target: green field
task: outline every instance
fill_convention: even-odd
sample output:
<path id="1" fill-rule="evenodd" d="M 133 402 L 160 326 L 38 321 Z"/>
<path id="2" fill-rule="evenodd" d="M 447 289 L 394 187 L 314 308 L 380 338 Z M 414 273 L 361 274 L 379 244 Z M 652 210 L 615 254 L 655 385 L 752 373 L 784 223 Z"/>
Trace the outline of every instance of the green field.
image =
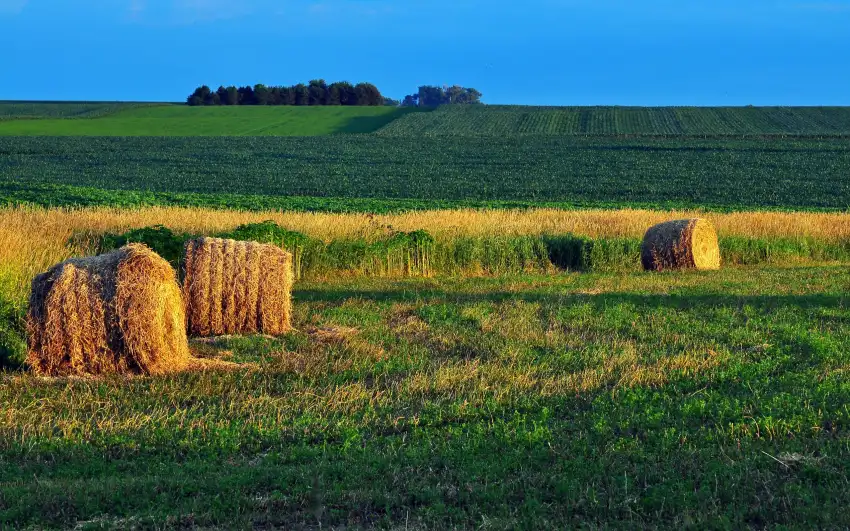
<path id="1" fill-rule="evenodd" d="M 344 137 L 281 138 L 166 138 L 0 137 L 0 198 L 10 201 L 32 198 L 38 204 L 98 204 L 120 198 L 84 188 L 147 193 L 152 202 L 171 202 L 175 194 L 206 194 L 187 198 L 191 202 L 226 207 L 232 194 L 258 196 L 257 207 L 281 205 L 291 196 L 385 200 L 550 203 L 588 205 L 699 206 L 730 209 L 785 208 L 846 209 L 850 206 L 850 143 L 841 139 L 734 140 L 589 138 L 541 136 L 518 138 L 506 137 L 432 138 L 390 137 L 370 135 L 348 135 Z M 149 193 L 164 194 L 159 200 Z"/>
<path id="2" fill-rule="evenodd" d="M 0 119 L 12 123 L 0 123 L 0 135 L 125 136 L 310 136 L 337 133 L 375 133 L 390 136 L 485 136 L 510 137 L 530 135 L 664 136 L 850 136 L 850 107 L 541 107 L 477 105 L 440 107 L 430 112 L 414 112 L 420 109 L 381 107 L 278 107 L 254 106 L 191 107 L 176 104 L 0 102 Z M 71 122 L 66 118 L 91 118 Z"/>
<path id="3" fill-rule="evenodd" d="M 821 136 L 850 135 L 850 107 L 582 107 L 544 107 L 459 105 L 438 108 L 435 112 L 409 115 L 393 122 L 381 130 L 381 134 L 393 136 L 422 135 L 455 136 L 484 135 L 503 137 L 507 136 L 547 134 L 555 135 L 744 136 L 772 135 L 777 136 Z"/>
<path id="4" fill-rule="evenodd" d="M 140 108 L 165 106 L 170 104 L 154 103 L 110 102 L 6 102 L 0 101 L 0 121 L 9 120 L 44 120 L 49 123 L 55 123 L 52 119 L 89 118 L 101 118 L 118 112 Z"/>
<path id="5" fill-rule="evenodd" d="M 226 338 L 203 345 L 207 354 L 258 365 L 254 370 L 123 380 L 39 380 L 17 375 L 0 376 L 0 527 L 19 528 L 342 528 L 442 529 L 639 528 L 844 528 L 849 526 L 850 412 L 847 408 L 850 335 L 846 267 L 772 270 L 727 270 L 720 273 L 530 276 L 464 280 L 345 280 L 300 284 L 295 292 L 297 331 L 282 339 Z"/>
<path id="6" fill-rule="evenodd" d="M 303 136 L 326 135 L 337 133 L 371 133 L 411 110 L 392 107 L 288 107 L 283 106 L 207 107 L 191 107 L 183 105 L 163 105 L 115 110 L 107 115 L 89 120 L 46 119 L 30 120 L 11 120 L 0 123 L 0 135 L 77 136 Z M 4 106 L 0 105 L 0 114 Z"/>

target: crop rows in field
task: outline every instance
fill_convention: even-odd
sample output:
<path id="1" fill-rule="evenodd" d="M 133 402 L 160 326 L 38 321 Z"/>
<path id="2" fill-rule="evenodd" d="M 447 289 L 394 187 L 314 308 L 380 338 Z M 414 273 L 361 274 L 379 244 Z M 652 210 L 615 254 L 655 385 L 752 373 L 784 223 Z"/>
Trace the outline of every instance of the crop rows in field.
<path id="1" fill-rule="evenodd" d="M 372 135 L 350 135 L 333 137 L 249 138 L 217 137 L 204 138 L 12 137 L 0 138 L 0 187 L 68 185 L 95 189 L 171 193 L 230 194 L 386 199 L 577 202 L 661 205 L 667 204 L 727 207 L 850 208 L 850 145 L 841 139 L 732 140 L 583 138 L 566 136 L 434 138 L 383 137 Z"/>
<path id="2" fill-rule="evenodd" d="M 391 136 L 420 135 L 517 135 L 540 134 L 582 135 L 674 135 L 709 136 L 782 135 L 825 136 L 850 134 L 850 107 L 601 107 L 553 107 L 485 106 L 443 106 L 430 113 L 416 113 L 405 116 L 381 129 L 378 133 Z"/>
<path id="3" fill-rule="evenodd" d="M 75 118 L 94 118 L 106 116 L 116 112 L 140 107 L 161 106 L 165 104 L 120 102 L 0 102 L 0 120 Z"/>

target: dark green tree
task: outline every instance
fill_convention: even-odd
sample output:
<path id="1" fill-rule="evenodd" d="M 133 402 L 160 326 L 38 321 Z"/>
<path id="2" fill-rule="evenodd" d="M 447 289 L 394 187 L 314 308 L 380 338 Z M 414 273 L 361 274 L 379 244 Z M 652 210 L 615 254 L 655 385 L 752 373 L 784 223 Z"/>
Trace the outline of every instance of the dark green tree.
<path id="1" fill-rule="evenodd" d="M 420 86 L 418 90 L 418 98 L 419 106 L 428 107 L 435 107 L 443 104 L 447 102 L 447 100 L 444 89 L 440 87 L 425 85 L 427 86 Z"/>
<path id="2" fill-rule="evenodd" d="M 240 105 L 255 105 L 254 92 L 252 86 L 245 86 L 238 89 L 238 100 Z"/>
<path id="3" fill-rule="evenodd" d="M 309 84 L 309 105 L 326 105 L 329 99 L 328 90 L 328 86 L 324 79 L 319 79 L 317 80 L 311 80 Z"/>
<path id="4" fill-rule="evenodd" d="M 327 105 L 331 105 L 335 106 L 337 105 L 341 105 L 341 95 L 342 93 L 340 83 L 332 83 L 328 88 L 328 94 Z"/>
<path id="5" fill-rule="evenodd" d="M 226 97 L 221 102 L 225 105 L 239 105 L 239 96 L 238 89 L 234 86 L 230 86 L 226 88 Z"/>
<path id="6" fill-rule="evenodd" d="M 219 105 L 227 105 L 227 90 L 224 86 L 220 86 L 217 90 L 216 93 L 218 97 Z"/>
<path id="7" fill-rule="evenodd" d="M 465 88 L 464 101 L 459 103 L 472 104 L 480 104 L 481 102 L 482 93 L 474 88 Z"/>
<path id="8" fill-rule="evenodd" d="M 254 87 L 254 100 L 256 105 L 268 105 L 270 97 L 270 90 L 265 85 L 261 84 L 256 84 Z"/>
<path id="9" fill-rule="evenodd" d="M 294 87 L 295 99 L 295 105 L 302 106 L 309 105 L 309 88 L 305 84 L 301 83 Z"/>
<path id="10" fill-rule="evenodd" d="M 482 95 L 479 91 L 473 88 L 467 88 L 457 85 L 448 87 L 426 86 L 419 87 L 418 94 L 418 106 L 433 107 L 445 104 L 478 104 Z"/>
<path id="11" fill-rule="evenodd" d="M 397 106 L 401 104 L 398 100 L 384 97 L 375 85 L 365 82 L 354 85 L 346 81 L 333 83 L 329 85 L 322 79 L 314 79 L 307 85 L 302 83 L 291 86 L 267 86 L 263 84 L 240 87 L 231 86 L 227 87 L 221 86 L 214 92 L 206 85 L 197 88 L 186 100 L 188 105 L 350 105 L 377 106 L 388 105 Z M 406 97 L 405 104 L 410 103 Z"/>
<path id="12" fill-rule="evenodd" d="M 383 105 L 384 99 L 380 92 L 375 85 L 368 83 L 360 83 L 356 85 L 355 90 L 357 97 L 357 105 L 366 106 L 378 106 Z"/>
<path id="13" fill-rule="evenodd" d="M 205 85 L 203 85 L 195 89 L 195 90 L 187 99 L 187 103 L 190 105 L 206 105 L 207 100 L 210 98 L 211 88 Z"/>
<path id="14" fill-rule="evenodd" d="M 340 101 L 340 105 L 357 105 L 357 96 L 355 88 L 352 84 L 346 81 L 335 83 L 339 92 Z"/>

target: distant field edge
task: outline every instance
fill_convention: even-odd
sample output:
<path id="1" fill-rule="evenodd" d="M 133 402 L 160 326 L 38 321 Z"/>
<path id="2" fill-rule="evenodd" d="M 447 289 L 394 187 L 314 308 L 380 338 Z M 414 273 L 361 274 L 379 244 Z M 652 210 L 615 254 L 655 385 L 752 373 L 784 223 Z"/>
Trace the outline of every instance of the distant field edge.
<path id="1" fill-rule="evenodd" d="M 169 104 L 82 104 L 78 105 L 40 104 L 0 105 L 0 136 L 137 137 L 179 137 L 210 136 L 221 137 L 264 136 L 321 136 L 335 134 L 372 133 L 411 113 L 426 112 L 412 107 L 366 106 L 192 106 Z"/>
<path id="2" fill-rule="evenodd" d="M 615 210 L 628 208 L 665 211 L 674 210 L 687 210 L 711 212 L 807 212 L 850 213 L 850 208 L 761 206 L 748 204 L 732 205 L 706 204 L 680 201 L 642 202 L 591 201 L 484 200 L 462 199 L 372 198 L 303 196 L 277 196 L 240 194 L 157 192 L 153 191 L 115 190 L 47 183 L 34 183 L 10 180 L 0 180 L 0 206 L 28 206 L 46 208 L 75 208 L 98 207 L 133 208 L 156 206 L 200 207 L 220 210 L 265 211 L 295 211 L 341 213 L 388 213 L 412 211 L 466 209 L 551 209 L 573 210 L 596 209 Z"/>
<path id="3" fill-rule="evenodd" d="M 52 120 L 70 120 L 102 118 L 132 109 L 173 106 L 181 105 L 176 103 L 162 102 L 132 102 L 110 101 L 50 101 L 0 100 L 0 122 Z"/>

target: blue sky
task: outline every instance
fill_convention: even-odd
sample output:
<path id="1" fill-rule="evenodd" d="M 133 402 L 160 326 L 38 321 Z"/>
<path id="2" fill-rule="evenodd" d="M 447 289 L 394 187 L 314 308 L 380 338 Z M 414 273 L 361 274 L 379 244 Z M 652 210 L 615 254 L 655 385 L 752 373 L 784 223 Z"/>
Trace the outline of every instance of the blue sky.
<path id="1" fill-rule="evenodd" d="M 569 105 L 850 105 L 850 0 L 645 0 L 525 0 L 521 2 L 450 0 L 443 2 L 383 0 L 0 0 L 0 99 L 182 101 L 198 84 L 291 84 L 316 78 L 373 82 L 387 95 L 400 98 L 422 84 L 460 84 L 481 89 L 486 103 Z"/>

